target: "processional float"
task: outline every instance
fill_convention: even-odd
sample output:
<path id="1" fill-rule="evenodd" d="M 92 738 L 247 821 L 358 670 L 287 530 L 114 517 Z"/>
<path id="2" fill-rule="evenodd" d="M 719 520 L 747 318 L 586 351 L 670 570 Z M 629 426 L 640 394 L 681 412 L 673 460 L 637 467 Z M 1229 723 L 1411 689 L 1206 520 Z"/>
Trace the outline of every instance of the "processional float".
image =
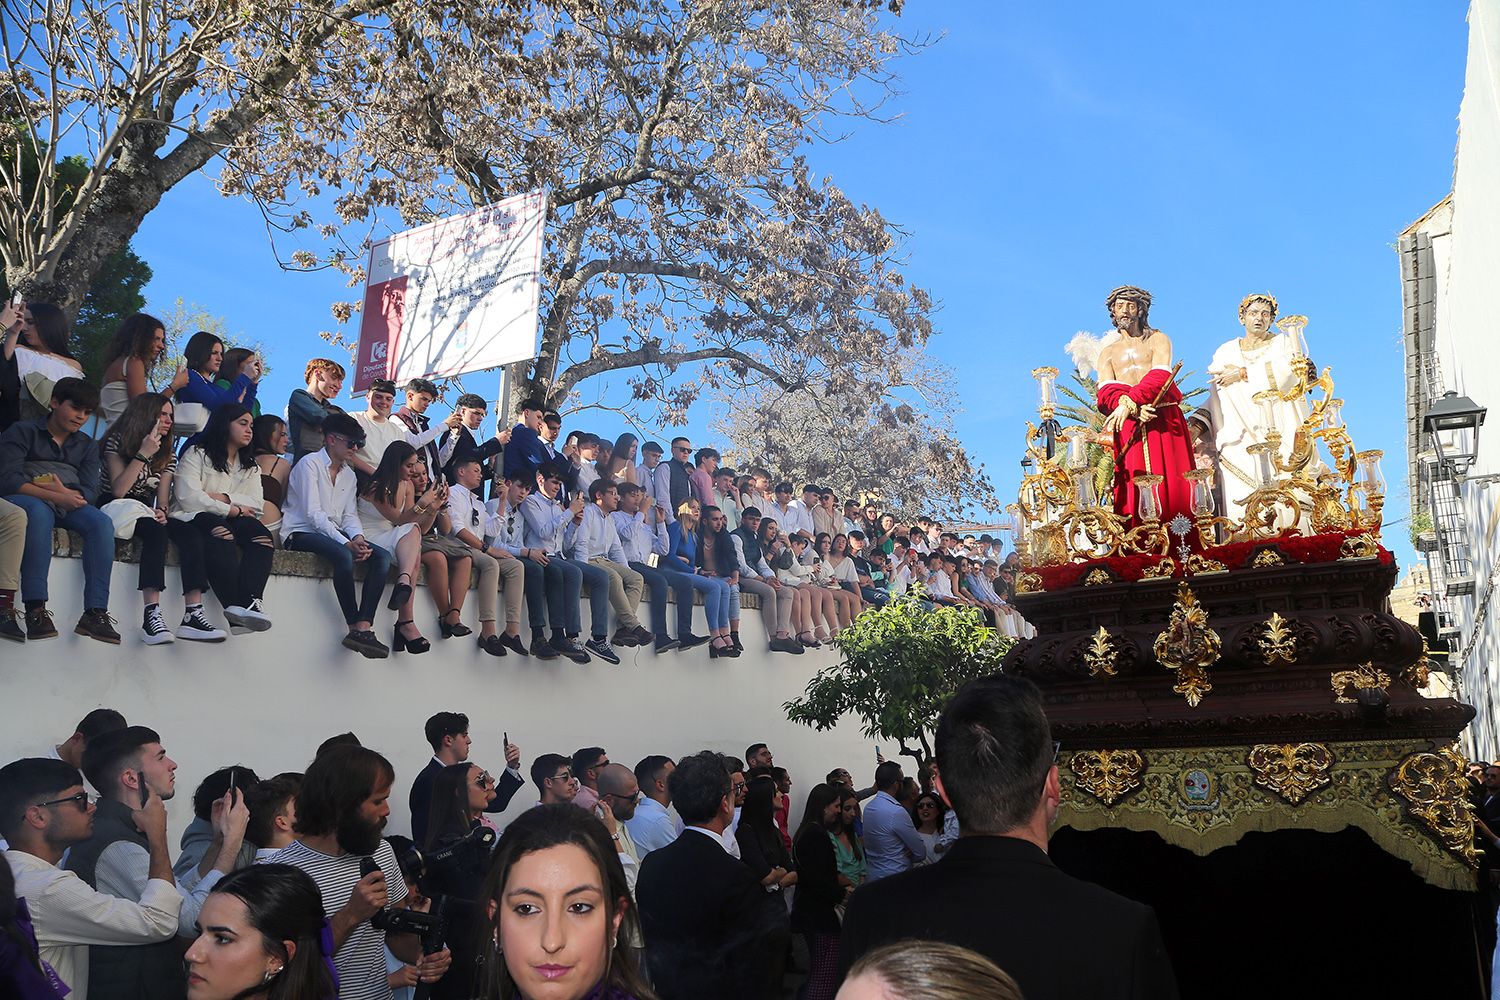
<path id="1" fill-rule="evenodd" d="M 1476 981 L 1472 926 L 1464 919 L 1477 874 L 1473 822 L 1458 735 L 1475 713 L 1452 697 L 1424 697 L 1429 671 L 1426 645 L 1416 628 L 1391 615 L 1388 599 L 1398 568 L 1379 540 L 1386 492 L 1380 452 L 1355 448 L 1330 369 L 1315 370 L 1303 341 L 1304 316 L 1287 316 L 1277 324 L 1292 343 L 1294 377 L 1283 388 L 1255 396 L 1257 406 L 1306 399 L 1308 412 L 1288 446 L 1267 413 L 1238 521 L 1217 514 L 1214 467 L 1187 470 L 1192 508 L 1164 520 L 1160 469 L 1134 475 L 1134 517 L 1118 514 L 1094 459 L 1111 441 L 1089 426 L 1057 427 L 1057 368 L 1037 368 L 1040 424 L 1027 423 L 1027 470 L 1011 512 L 1014 548 L 1022 555 L 1014 603 L 1037 631 L 1010 649 L 1003 668 L 1040 685 L 1061 751 L 1057 761 L 1063 791 L 1053 844 L 1059 864 L 1157 905 L 1185 995 L 1224 996 L 1222 975 L 1199 994 L 1189 980 L 1226 970 L 1224 948 L 1248 947 L 1258 929 L 1236 921 L 1240 942 L 1222 941 L 1224 917 L 1204 923 L 1192 882 L 1244 881 L 1244 898 L 1224 900 L 1241 922 L 1258 912 L 1267 922 L 1260 959 L 1229 958 L 1246 985 L 1290 995 L 1277 954 L 1313 954 L 1341 910 L 1310 908 L 1305 918 L 1325 926 L 1295 928 L 1299 907 L 1256 897 L 1257 882 L 1294 896 L 1305 879 L 1280 883 L 1275 874 L 1334 843 L 1340 856 L 1369 847 L 1367 872 L 1395 858 L 1410 880 L 1378 898 L 1444 912 L 1460 942 L 1439 995 L 1464 996 Z M 1384 954 L 1380 983 L 1435 982 L 1420 968 L 1396 970 Z M 1361 977 L 1330 955 L 1330 981 L 1349 986 Z M 1255 960 L 1280 971 L 1257 981 Z"/>

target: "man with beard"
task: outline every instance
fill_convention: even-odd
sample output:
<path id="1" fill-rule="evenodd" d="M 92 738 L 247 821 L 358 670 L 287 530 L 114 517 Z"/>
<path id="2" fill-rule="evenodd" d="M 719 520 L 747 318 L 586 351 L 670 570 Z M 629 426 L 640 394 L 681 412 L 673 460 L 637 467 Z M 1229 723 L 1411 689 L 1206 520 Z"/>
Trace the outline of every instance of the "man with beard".
<path id="1" fill-rule="evenodd" d="M 1191 439 L 1181 405 L 1182 394 L 1172 378 L 1172 344 L 1165 334 L 1147 325 L 1151 293 L 1133 286 L 1122 286 L 1112 291 L 1105 303 L 1120 337 L 1102 350 L 1098 358 L 1098 410 L 1106 416 L 1105 429 L 1113 435 L 1115 453 L 1114 512 L 1138 524 L 1138 493 L 1132 479 L 1140 473 L 1158 475 L 1164 480 L 1156 488 L 1158 518 L 1163 524 L 1178 514 L 1191 515 L 1191 490 L 1182 473 L 1195 468 Z"/>
<path id="2" fill-rule="evenodd" d="M 265 861 L 292 865 L 308 873 L 320 889 L 323 906 L 330 919 L 342 1000 L 389 1000 L 384 948 L 418 969 L 419 981 L 431 984 L 442 977 L 451 960 L 447 949 L 424 956 L 417 935 L 389 933 L 374 927 L 370 920 L 378 911 L 407 905 L 407 891 L 394 853 L 381 834 L 389 814 L 388 800 L 394 781 L 393 767 L 381 754 L 360 746 L 335 746 L 309 765 L 297 797 L 297 840 Z M 362 877 L 359 870 L 366 858 L 372 858 L 380 869 Z"/>

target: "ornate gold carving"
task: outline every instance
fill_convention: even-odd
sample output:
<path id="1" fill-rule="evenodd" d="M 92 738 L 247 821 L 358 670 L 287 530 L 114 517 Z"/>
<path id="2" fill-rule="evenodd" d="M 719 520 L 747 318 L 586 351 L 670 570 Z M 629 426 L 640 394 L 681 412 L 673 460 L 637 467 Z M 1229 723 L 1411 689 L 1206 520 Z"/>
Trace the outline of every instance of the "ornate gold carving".
<path id="1" fill-rule="evenodd" d="M 1141 579 L 1155 579 L 1171 577 L 1175 572 L 1175 563 L 1170 559 L 1165 559 L 1143 570 Z"/>
<path id="2" fill-rule="evenodd" d="M 1220 658 L 1221 638 L 1208 624 L 1208 615 L 1186 582 L 1180 584 L 1168 628 L 1157 635 L 1153 650 L 1156 658 L 1178 676 L 1173 690 L 1184 696 L 1190 706 L 1196 707 L 1211 688 L 1206 668 Z"/>
<path id="3" fill-rule="evenodd" d="M 1264 634 L 1259 641 L 1259 647 L 1265 662 L 1269 666 L 1274 665 L 1278 660 L 1290 665 L 1296 662 L 1296 638 L 1288 626 L 1289 622 L 1274 611 L 1266 623 Z"/>
<path id="4" fill-rule="evenodd" d="M 1140 788 L 1145 765 L 1142 755 L 1134 750 L 1078 751 L 1067 762 L 1078 786 L 1108 806 L 1112 806 L 1118 801 Z"/>
<path id="5" fill-rule="evenodd" d="M 1428 655 L 1429 651 L 1424 637 L 1421 656 L 1403 670 L 1402 677 L 1406 682 L 1418 689 L 1425 689 L 1429 683 L 1430 677 L 1431 662 Z"/>
<path id="6" fill-rule="evenodd" d="M 1187 570 L 1190 575 L 1201 575 L 1228 572 L 1228 567 L 1223 563 L 1203 556 L 1197 553 L 1193 553 L 1188 557 Z"/>
<path id="7" fill-rule="evenodd" d="M 1372 535 L 1367 533 L 1362 533 L 1348 537 L 1340 546 L 1340 560 L 1371 558 L 1378 556 L 1380 547 L 1378 543 Z"/>
<path id="8" fill-rule="evenodd" d="M 1247 759 L 1255 784 L 1271 791 L 1294 806 L 1299 805 L 1314 792 L 1330 783 L 1334 756 L 1327 746 L 1315 743 L 1257 745 L 1252 748 Z"/>
<path id="9" fill-rule="evenodd" d="M 1330 682 L 1336 703 L 1355 703 L 1357 699 L 1347 694 L 1349 688 L 1361 689 L 1370 688 L 1388 689 L 1391 679 L 1390 675 L 1379 669 L 1374 667 L 1372 663 L 1366 663 L 1353 670 L 1336 671 L 1331 674 Z"/>
<path id="10" fill-rule="evenodd" d="M 1279 552 L 1273 548 L 1266 548 L 1257 553 L 1250 565 L 1254 568 L 1262 568 L 1282 566 L 1287 563 Z"/>
<path id="11" fill-rule="evenodd" d="M 1101 626 L 1092 638 L 1084 654 L 1084 662 L 1093 678 L 1103 675 L 1116 676 L 1115 662 L 1116 656 L 1113 646 L 1113 640 L 1106 628 Z"/>
<path id="12" fill-rule="evenodd" d="M 1455 746 L 1447 746 L 1435 752 L 1413 753 L 1401 761 L 1389 777 L 1389 787 L 1408 802 L 1408 813 L 1422 821 L 1446 849 L 1462 858 L 1472 867 L 1477 867 L 1478 859 L 1473 846 L 1474 829 L 1472 809 L 1467 796 L 1468 784 L 1465 774 L 1465 760 Z"/>
<path id="13" fill-rule="evenodd" d="M 1083 582 L 1087 586 L 1092 586 L 1108 584 L 1114 581 L 1108 572 L 1102 568 L 1095 568 L 1086 575 Z"/>
<path id="14" fill-rule="evenodd" d="M 1016 593 L 1032 593 L 1041 591 L 1042 587 L 1042 581 L 1040 576 L 1036 573 L 1024 572 L 1017 578 L 1016 587 Z"/>

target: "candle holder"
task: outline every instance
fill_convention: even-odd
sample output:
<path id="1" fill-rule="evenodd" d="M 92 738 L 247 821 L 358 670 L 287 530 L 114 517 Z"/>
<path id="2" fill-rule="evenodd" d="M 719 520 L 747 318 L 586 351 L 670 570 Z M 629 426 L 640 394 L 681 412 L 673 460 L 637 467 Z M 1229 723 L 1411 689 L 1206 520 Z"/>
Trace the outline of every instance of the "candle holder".
<path id="1" fill-rule="evenodd" d="M 1051 420 L 1055 412 L 1056 402 L 1055 381 L 1059 374 L 1059 369 L 1051 366 L 1044 366 L 1033 369 L 1031 375 L 1038 383 L 1038 398 L 1039 404 L 1038 411 L 1043 421 Z"/>
<path id="2" fill-rule="evenodd" d="M 1160 523 L 1162 508 L 1159 497 L 1158 488 L 1163 481 L 1163 476 L 1142 473 L 1134 476 L 1133 480 L 1137 493 L 1136 515 L 1139 520 L 1145 523 Z"/>

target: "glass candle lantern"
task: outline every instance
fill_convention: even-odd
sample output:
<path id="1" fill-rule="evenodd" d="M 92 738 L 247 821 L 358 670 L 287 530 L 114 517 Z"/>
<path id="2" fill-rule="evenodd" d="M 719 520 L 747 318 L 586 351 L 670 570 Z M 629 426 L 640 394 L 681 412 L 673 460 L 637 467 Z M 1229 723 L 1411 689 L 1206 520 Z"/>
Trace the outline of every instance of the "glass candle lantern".
<path id="1" fill-rule="evenodd" d="M 1088 464 L 1087 435 L 1080 429 L 1066 435 L 1067 447 L 1067 465 L 1070 470 L 1077 472 L 1086 468 Z"/>
<path id="2" fill-rule="evenodd" d="M 1072 476 L 1076 500 L 1079 507 L 1085 509 L 1092 508 L 1098 506 L 1098 500 L 1094 485 L 1093 469 L 1084 468 L 1074 472 Z"/>
<path id="3" fill-rule="evenodd" d="M 1247 447 L 1246 451 L 1251 457 L 1251 467 L 1249 471 L 1256 489 L 1263 489 L 1269 486 L 1274 478 L 1271 460 L 1271 445 L 1266 442 L 1258 442 Z"/>
<path id="4" fill-rule="evenodd" d="M 1055 381 L 1060 373 L 1056 367 L 1045 366 L 1034 369 L 1031 374 L 1038 381 L 1038 401 L 1039 411 L 1044 419 L 1050 419 L 1055 409 L 1056 401 Z"/>
<path id="5" fill-rule="evenodd" d="M 1307 345 L 1303 331 L 1308 322 L 1307 316 L 1299 315 L 1288 315 L 1277 321 L 1277 327 L 1285 333 L 1291 341 L 1294 355 L 1300 358 L 1307 358 Z"/>
<path id="6" fill-rule="evenodd" d="M 1343 427 L 1341 412 L 1344 400 L 1335 398 L 1328 400 L 1322 412 L 1323 420 L 1323 427 L 1328 430 L 1335 430 Z"/>
<path id="7" fill-rule="evenodd" d="M 1141 521 L 1160 522 L 1162 510 L 1158 491 L 1163 479 L 1160 475 L 1142 474 L 1135 475 L 1133 481 L 1137 491 L 1136 514 Z"/>
<path id="8" fill-rule="evenodd" d="M 1258 435 L 1261 440 L 1267 440 L 1271 432 L 1277 430 L 1276 419 L 1276 409 L 1281 400 L 1280 393 L 1274 390 L 1267 390 L 1255 393 L 1252 398 L 1257 408 L 1257 413 L 1259 421 Z"/>
<path id="9" fill-rule="evenodd" d="M 1384 452 L 1380 450 L 1370 450 L 1357 453 L 1354 457 L 1357 469 L 1355 478 L 1358 486 L 1370 497 L 1383 497 L 1387 488 L 1380 464 Z"/>
<path id="10" fill-rule="evenodd" d="M 1213 469 L 1196 469 L 1183 473 L 1184 478 L 1191 484 L 1191 512 L 1195 517 L 1212 516 L 1215 511 L 1215 503 L 1213 485 Z"/>

